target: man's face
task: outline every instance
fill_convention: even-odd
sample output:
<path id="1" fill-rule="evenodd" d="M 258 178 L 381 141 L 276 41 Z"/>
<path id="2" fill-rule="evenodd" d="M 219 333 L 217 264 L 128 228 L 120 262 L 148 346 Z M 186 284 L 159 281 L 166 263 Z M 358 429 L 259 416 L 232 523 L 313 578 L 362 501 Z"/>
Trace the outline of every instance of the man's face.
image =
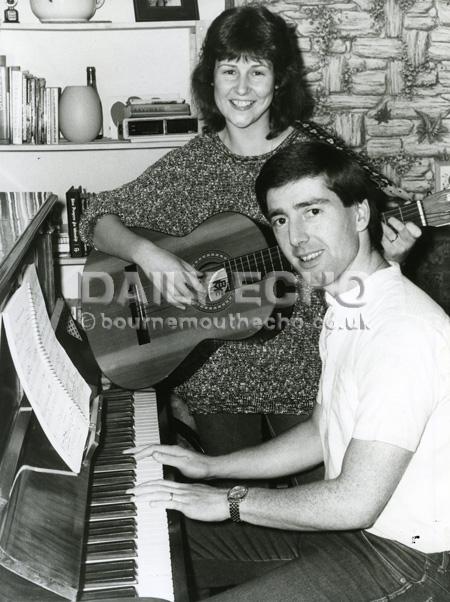
<path id="1" fill-rule="evenodd" d="M 325 177 L 321 175 L 313 177 L 306 177 L 278 188 L 269 189 L 267 196 L 267 202 L 269 218 L 279 245 L 284 254 L 299 274 L 314 287 L 323 287 L 331 293 L 338 292 L 338 283 L 341 276 L 352 264 L 358 254 L 360 246 L 359 235 L 360 225 L 358 204 L 345 208 L 338 196 L 327 187 Z"/>

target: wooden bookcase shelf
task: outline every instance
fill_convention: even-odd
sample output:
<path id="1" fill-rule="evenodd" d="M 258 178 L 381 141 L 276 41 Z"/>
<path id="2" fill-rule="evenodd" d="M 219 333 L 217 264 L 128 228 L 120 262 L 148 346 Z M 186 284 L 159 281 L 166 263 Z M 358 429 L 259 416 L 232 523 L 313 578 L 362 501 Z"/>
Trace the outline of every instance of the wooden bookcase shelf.
<path id="1" fill-rule="evenodd" d="M 196 21 L 170 21 L 129 23 L 127 22 L 122 23 L 107 21 L 97 21 L 93 21 L 78 23 L 43 23 L 39 22 L 31 23 L 20 23 L 16 24 L 6 23 L 0 23 L 0 30 L 23 31 L 38 31 L 42 32 L 55 31 L 116 31 L 137 30 L 180 29 L 194 29 L 198 22 Z"/>
<path id="2" fill-rule="evenodd" d="M 53 152 L 76 151 L 83 151 L 88 152 L 92 151 L 123 150 L 129 150 L 166 148 L 169 149 L 183 145 L 196 135 L 194 134 L 185 134 L 181 135 L 165 135 L 155 136 L 150 139 L 148 138 L 144 141 L 134 141 L 106 139 L 83 144 L 75 144 L 62 140 L 57 144 L 53 144 L 37 145 L 33 144 L 11 145 L 0 145 L 0 153 L 5 152 L 23 152 L 32 153 Z"/>

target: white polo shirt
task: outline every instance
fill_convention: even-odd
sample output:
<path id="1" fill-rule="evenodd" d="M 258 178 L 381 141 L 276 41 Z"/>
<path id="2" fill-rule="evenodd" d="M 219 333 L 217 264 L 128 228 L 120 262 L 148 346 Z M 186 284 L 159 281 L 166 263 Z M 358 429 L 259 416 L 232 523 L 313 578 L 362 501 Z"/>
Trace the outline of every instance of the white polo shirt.
<path id="1" fill-rule="evenodd" d="M 320 339 L 320 350 L 323 366 L 318 400 L 323 410 L 320 428 L 327 479 L 336 478 L 341 472 L 343 457 L 352 438 L 386 442 L 414 452 L 412 459 L 390 500 L 369 532 L 394 540 L 427 553 L 450 550 L 450 320 L 443 310 L 420 289 L 402 275 L 396 264 L 376 272 L 363 281 L 363 288 L 357 287 L 336 299 L 326 294 L 329 307 L 325 316 Z"/>

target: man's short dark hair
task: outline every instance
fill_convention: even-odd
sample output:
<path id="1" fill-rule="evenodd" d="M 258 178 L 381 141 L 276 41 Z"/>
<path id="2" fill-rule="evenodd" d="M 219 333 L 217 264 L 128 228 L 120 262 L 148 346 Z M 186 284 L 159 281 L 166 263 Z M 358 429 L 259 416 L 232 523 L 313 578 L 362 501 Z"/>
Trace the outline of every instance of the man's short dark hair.
<path id="1" fill-rule="evenodd" d="M 382 236 L 382 228 L 380 218 L 380 211 L 386 204 L 386 196 L 372 181 L 364 169 L 352 158 L 343 151 L 327 143 L 315 141 L 310 141 L 291 145 L 281 150 L 270 158 L 263 166 L 255 184 L 256 196 L 262 212 L 267 218 L 267 194 L 270 189 L 278 188 L 306 177 L 324 176 L 329 189 L 335 193 L 346 207 L 359 203 L 367 199 L 370 209 L 370 218 L 368 229 L 372 247 L 382 252 L 381 240 Z"/>
<path id="2" fill-rule="evenodd" d="M 270 61 L 274 70 L 276 88 L 270 110 L 270 131 L 267 139 L 274 138 L 297 120 L 302 120 L 309 117 L 312 107 L 311 96 L 304 78 L 304 66 L 294 26 L 289 24 L 280 16 L 261 6 L 246 6 L 223 11 L 210 25 L 203 44 L 199 62 L 192 75 L 192 85 L 193 93 L 201 115 L 210 131 L 221 131 L 225 126 L 225 120 L 215 104 L 213 82 L 216 62 L 221 60 L 245 58 Z"/>

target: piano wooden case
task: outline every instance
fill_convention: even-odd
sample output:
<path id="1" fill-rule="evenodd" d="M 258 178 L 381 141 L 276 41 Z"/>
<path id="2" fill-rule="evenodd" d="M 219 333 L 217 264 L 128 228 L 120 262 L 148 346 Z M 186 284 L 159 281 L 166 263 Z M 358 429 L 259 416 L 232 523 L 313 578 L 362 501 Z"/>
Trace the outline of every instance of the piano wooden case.
<path id="1" fill-rule="evenodd" d="M 82 581 L 86 571 L 82 566 L 86 555 L 86 531 L 93 466 L 93 457 L 101 437 L 102 411 L 102 398 L 93 396 L 91 407 L 91 423 L 82 468 L 79 475 L 71 473 L 49 443 L 24 395 L 9 351 L 3 326 L 1 325 L 0 337 L 0 602 L 49 602 L 67 600 L 101 599 L 111 601 L 120 597 L 120 601 L 157 599 L 140 596 L 133 587 L 110 589 L 105 593 L 95 592 L 85 599 Z M 50 316 L 54 312 L 56 301 L 52 256 L 50 213 L 57 199 L 52 195 L 6 195 L 0 192 L 0 235 L 0 312 L 20 282 L 22 272 L 30 262 L 35 264 Z M 173 582 L 176 602 L 188 600 L 182 560 Z M 181 545 L 177 539 L 176 545 L 172 540 L 172 559 L 180 555 Z M 170 520 L 172 537 L 179 537 L 177 520 Z"/>

